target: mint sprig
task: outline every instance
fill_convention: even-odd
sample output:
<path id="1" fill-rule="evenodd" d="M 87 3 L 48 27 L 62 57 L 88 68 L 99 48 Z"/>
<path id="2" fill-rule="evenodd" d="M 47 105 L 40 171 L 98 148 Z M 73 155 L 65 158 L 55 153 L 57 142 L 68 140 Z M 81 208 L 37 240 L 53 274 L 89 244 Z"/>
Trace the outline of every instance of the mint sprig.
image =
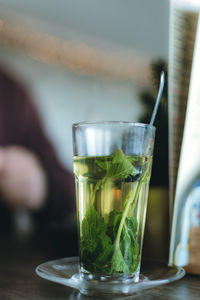
<path id="1" fill-rule="evenodd" d="M 103 274 L 108 275 L 116 273 L 124 273 L 129 274 L 136 271 L 139 261 L 139 246 L 136 239 L 137 229 L 137 220 L 133 215 L 134 209 L 141 190 L 142 184 L 147 176 L 149 170 L 148 163 L 142 175 L 141 173 L 140 181 L 136 181 L 134 189 L 130 189 L 125 198 L 122 212 L 115 210 L 111 211 L 109 215 L 108 224 L 105 223 L 104 218 L 99 215 L 95 208 L 95 203 L 96 193 L 100 188 L 103 189 L 105 184 L 108 179 L 120 180 L 125 179 L 129 176 L 136 176 L 141 172 L 134 167 L 132 163 L 135 159 L 131 157 L 125 156 L 122 150 L 116 150 L 112 156 L 109 156 L 109 159 L 105 161 L 98 159 L 95 160 L 96 165 L 105 172 L 104 178 L 98 181 L 94 187 L 90 207 L 86 213 L 81 225 L 82 231 L 80 242 L 80 248 L 81 260 L 85 269 L 94 274 Z"/>

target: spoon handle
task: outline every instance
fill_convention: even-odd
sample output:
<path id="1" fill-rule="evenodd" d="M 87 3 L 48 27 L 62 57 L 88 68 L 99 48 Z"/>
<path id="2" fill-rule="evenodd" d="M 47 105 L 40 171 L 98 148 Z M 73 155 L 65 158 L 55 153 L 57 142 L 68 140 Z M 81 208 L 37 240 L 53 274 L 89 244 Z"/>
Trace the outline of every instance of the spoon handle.
<path id="1" fill-rule="evenodd" d="M 164 86 L 165 79 L 165 75 L 163 70 L 161 73 L 160 80 L 160 82 L 159 89 L 156 101 L 152 115 L 151 120 L 149 125 L 151 125 L 152 126 L 154 122 L 157 112 L 160 101 L 162 94 Z"/>

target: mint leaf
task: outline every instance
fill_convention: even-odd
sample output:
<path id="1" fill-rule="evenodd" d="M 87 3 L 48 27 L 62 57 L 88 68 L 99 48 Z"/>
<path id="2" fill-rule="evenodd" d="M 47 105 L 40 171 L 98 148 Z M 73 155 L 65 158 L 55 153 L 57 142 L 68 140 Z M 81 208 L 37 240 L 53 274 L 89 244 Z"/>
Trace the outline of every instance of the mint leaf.
<path id="1" fill-rule="evenodd" d="M 101 236 L 101 242 L 99 243 L 100 247 L 98 248 L 97 249 L 96 258 L 94 259 L 95 271 L 96 274 L 109 274 L 110 272 L 111 264 L 111 260 L 113 253 L 113 246 L 109 237 L 106 234 Z"/>
<path id="2" fill-rule="evenodd" d="M 139 246 L 136 240 L 137 226 L 138 226 L 136 217 L 126 217 L 123 226 L 120 236 L 120 240 L 118 244 L 115 243 L 114 251 L 111 262 L 111 271 L 115 273 L 120 272 L 124 272 L 122 273 L 129 274 L 135 272 L 138 266 L 139 260 Z M 109 216 L 108 230 L 107 232 L 112 241 L 116 241 L 116 239 L 119 228 L 120 223 L 122 219 L 122 213 L 114 209 Z"/>
<path id="3" fill-rule="evenodd" d="M 122 229 L 119 242 L 115 248 L 111 262 L 111 271 L 115 273 L 120 272 L 127 274 L 133 273 L 137 269 L 139 261 L 139 256 L 138 258 L 139 250 L 139 246 L 136 240 L 137 229 L 138 225 L 136 217 L 131 216 L 125 217 L 125 220 Z M 120 223 L 122 220 L 122 212 L 113 209 L 109 215 L 109 220 L 107 229 L 107 233 L 111 239 L 113 243 L 116 243 L 116 239 L 119 228 Z"/>
<path id="4" fill-rule="evenodd" d="M 85 248 L 89 253 L 93 253 L 95 249 L 97 246 L 97 241 L 96 237 L 100 234 L 105 232 L 106 230 L 106 226 L 102 217 L 100 217 L 96 210 L 95 210 L 93 206 L 91 206 L 86 213 L 84 218 L 82 222 L 82 233 L 80 241 L 81 247 L 81 251 L 85 251 Z"/>
<path id="5" fill-rule="evenodd" d="M 136 218 L 134 217 L 127 217 L 125 221 L 125 227 L 127 234 L 129 234 L 130 235 L 132 239 L 134 239 L 137 232 L 138 223 Z"/>
<path id="6" fill-rule="evenodd" d="M 127 273 L 131 273 L 136 271 L 138 265 L 139 259 L 138 255 L 139 253 L 139 246 L 136 240 L 137 223 L 137 219 L 134 217 L 127 217 L 125 221 L 125 224 L 122 233 L 121 243 L 120 245 L 121 249 L 124 259 L 125 263 L 125 267 L 124 272 Z"/>
<path id="7" fill-rule="evenodd" d="M 102 161 L 98 159 L 99 160 L 95 160 L 95 163 L 102 169 L 106 171 L 107 171 L 109 167 L 111 162 L 107 161 Z"/>
<path id="8" fill-rule="evenodd" d="M 106 171 L 106 173 L 105 177 L 108 178 L 112 178 L 121 179 L 126 178 L 130 175 L 136 176 L 139 172 L 132 164 L 132 160 L 133 162 L 135 159 L 125 156 L 125 155 L 122 150 L 116 150 L 112 156 L 112 160 L 109 160 L 105 162 L 103 162 L 97 159 L 95 162 L 101 168 Z"/>
<path id="9" fill-rule="evenodd" d="M 107 230 L 107 232 L 112 241 L 113 242 L 114 242 L 116 237 L 119 226 L 121 219 L 122 214 L 121 212 L 117 210 L 114 210 L 110 212 L 109 216 L 109 220 Z"/>
<path id="10" fill-rule="evenodd" d="M 111 259 L 113 252 L 113 246 L 111 240 L 107 234 L 106 235 L 107 226 L 104 221 L 103 217 L 101 217 L 95 209 L 92 204 L 86 213 L 84 218 L 82 222 L 82 233 L 80 239 L 80 254 L 82 263 L 84 268 L 88 271 L 92 273 L 98 274 L 103 273 L 107 274 L 110 270 L 110 266 L 108 263 Z"/>
<path id="11" fill-rule="evenodd" d="M 125 266 L 124 258 L 123 256 L 120 248 L 117 248 L 114 253 L 112 257 L 111 264 L 111 272 L 114 273 L 119 273 L 124 272 Z"/>

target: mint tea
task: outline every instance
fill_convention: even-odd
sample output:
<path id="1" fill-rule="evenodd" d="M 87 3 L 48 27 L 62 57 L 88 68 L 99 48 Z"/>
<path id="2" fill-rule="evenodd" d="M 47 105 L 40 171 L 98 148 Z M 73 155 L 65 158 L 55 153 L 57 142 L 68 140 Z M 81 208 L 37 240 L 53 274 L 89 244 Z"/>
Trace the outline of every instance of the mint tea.
<path id="1" fill-rule="evenodd" d="M 131 278 L 138 280 L 139 276 L 144 227 L 145 223 L 148 189 L 151 171 L 152 160 L 152 156 L 133 156 L 125 155 L 122 150 L 118 149 L 113 154 L 105 156 L 74 156 L 74 170 L 76 185 L 77 211 L 78 217 L 79 240 L 80 268 L 81 273 L 87 278 L 95 278 L 95 276 L 104 280 L 115 277 L 119 278 L 121 276 Z"/>

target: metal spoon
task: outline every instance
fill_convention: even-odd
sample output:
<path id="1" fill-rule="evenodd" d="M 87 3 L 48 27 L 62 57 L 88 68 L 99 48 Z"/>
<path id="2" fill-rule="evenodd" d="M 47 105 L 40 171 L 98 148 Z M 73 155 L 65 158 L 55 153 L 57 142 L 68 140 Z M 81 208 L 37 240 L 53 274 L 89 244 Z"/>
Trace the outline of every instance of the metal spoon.
<path id="1" fill-rule="evenodd" d="M 152 115 L 150 122 L 149 126 L 150 125 L 152 126 L 154 122 L 157 112 L 160 101 L 162 94 L 164 86 L 165 80 L 165 75 L 163 70 L 161 73 L 160 80 L 160 82 L 159 89 L 156 101 Z"/>
<path id="2" fill-rule="evenodd" d="M 160 83 L 157 97 L 155 105 L 153 111 L 151 119 L 149 125 L 152 126 L 153 126 L 154 121 L 157 113 L 158 108 L 162 94 L 164 86 L 165 76 L 164 77 L 164 73 L 162 70 L 160 78 Z M 144 153 L 145 156 L 147 156 L 149 152 L 150 148 L 151 149 L 153 141 L 151 137 L 148 138 L 150 139 L 148 139 Z"/>

